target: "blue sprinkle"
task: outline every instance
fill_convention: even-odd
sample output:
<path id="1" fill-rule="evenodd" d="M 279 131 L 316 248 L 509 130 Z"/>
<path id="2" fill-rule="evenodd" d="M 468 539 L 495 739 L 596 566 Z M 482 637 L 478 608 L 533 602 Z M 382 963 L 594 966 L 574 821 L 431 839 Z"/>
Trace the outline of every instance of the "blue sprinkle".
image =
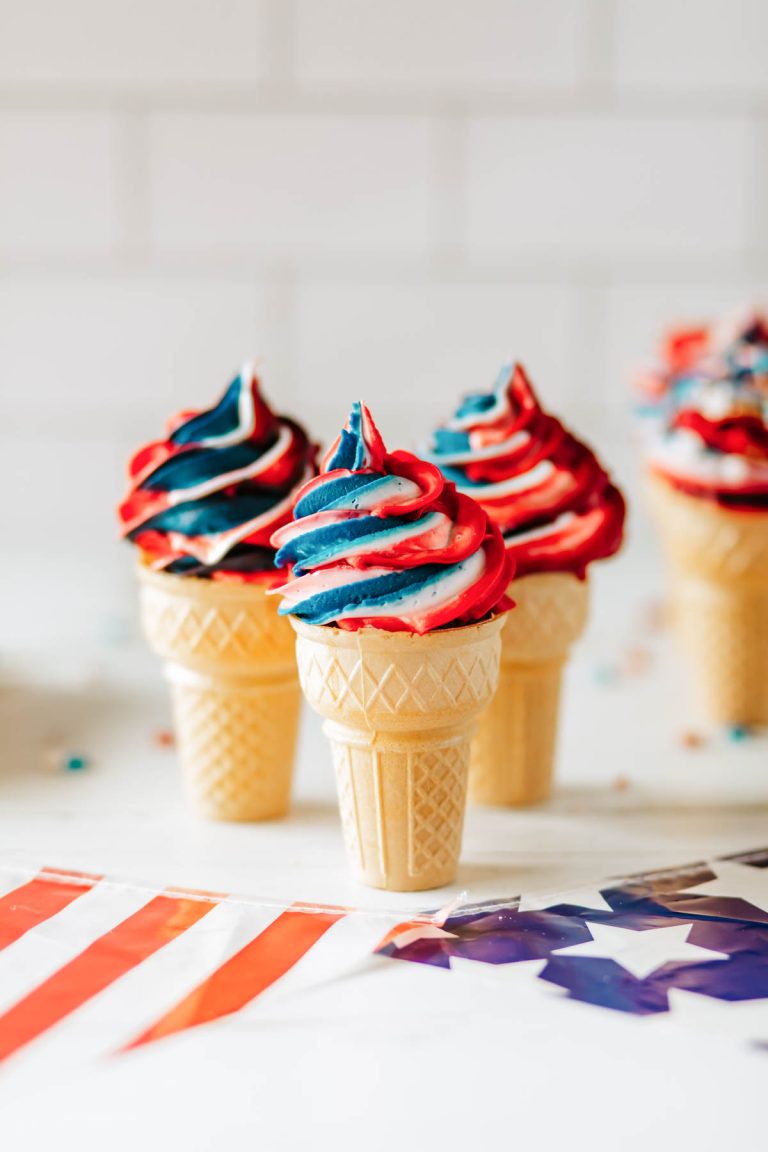
<path id="1" fill-rule="evenodd" d="M 733 725 L 728 728 L 728 739 L 733 742 L 742 742 L 750 737 L 751 733 L 750 728 L 746 725 Z"/>
<path id="2" fill-rule="evenodd" d="M 74 772 L 84 770 L 88 765 L 87 756 L 75 754 L 73 755 L 68 755 L 65 760 L 64 766 L 67 771 Z"/>
<path id="3" fill-rule="evenodd" d="M 100 629 L 101 637 L 106 644 L 117 646 L 124 645 L 130 637 L 131 631 L 131 627 L 127 617 L 115 615 L 110 615 L 103 619 Z"/>
<path id="4" fill-rule="evenodd" d="M 605 664 L 599 664 L 594 666 L 592 675 L 595 682 L 603 687 L 615 683 L 618 678 L 616 668 L 611 665 Z"/>

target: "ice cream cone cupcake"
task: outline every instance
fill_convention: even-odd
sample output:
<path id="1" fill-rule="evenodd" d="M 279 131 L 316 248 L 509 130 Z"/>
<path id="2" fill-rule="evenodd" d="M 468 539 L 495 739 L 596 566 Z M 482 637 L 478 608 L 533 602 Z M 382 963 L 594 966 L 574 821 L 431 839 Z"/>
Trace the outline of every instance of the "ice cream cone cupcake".
<path id="1" fill-rule="evenodd" d="M 504 628 L 499 691 L 481 719 L 472 754 L 469 797 L 477 803 L 499 805 L 528 805 L 547 800 L 552 788 L 562 669 L 586 623 L 588 608 L 587 567 L 593 560 L 613 554 L 621 544 L 625 503 L 590 449 L 573 437 L 557 419 L 543 412 L 521 365 L 504 367 L 492 391 L 466 397 L 451 421 L 436 431 L 428 456 L 458 488 L 478 501 L 499 529 L 516 570 L 508 591 L 516 606 Z"/>
<path id="2" fill-rule="evenodd" d="M 683 330 L 668 337 L 659 363 L 641 378 L 646 398 L 654 401 L 657 417 L 646 447 L 650 505 L 661 534 L 669 575 L 669 595 L 672 625 L 687 661 L 700 708 L 711 722 L 733 726 L 768 725 L 768 320 L 752 315 L 717 326 Z M 686 336 L 698 332 L 697 342 Z"/>
<path id="3" fill-rule="evenodd" d="M 203 815 L 222 820 L 263 820 L 283 815 L 289 806 L 300 699 L 292 631 L 266 593 L 278 578 L 270 538 L 275 529 L 289 520 L 296 488 L 314 474 L 314 447 L 297 423 L 274 415 L 261 396 L 258 378 L 249 363 L 212 409 L 198 413 L 185 412 L 170 422 L 166 439 L 143 447 L 130 462 L 128 495 L 119 508 L 122 534 L 137 546 L 142 624 L 149 644 L 163 660 L 171 690 L 178 749 L 189 797 Z"/>
<path id="4" fill-rule="evenodd" d="M 282 597 L 281 613 L 289 616 L 296 631 L 299 674 L 307 702 L 323 716 L 333 755 L 345 841 L 351 865 L 364 884 L 399 891 L 433 888 L 454 880 L 461 845 L 471 738 L 476 720 L 496 690 L 509 563 L 500 536 L 480 507 L 445 482 L 438 469 L 405 452 L 388 453 L 366 407 L 355 403 L 347 425 L 325 459 L 319 476 L 302 489 L 294 510 L 294 522 L 274 533 L 278 566 L 292 567 L 292 578 L 277 591 Z"/>

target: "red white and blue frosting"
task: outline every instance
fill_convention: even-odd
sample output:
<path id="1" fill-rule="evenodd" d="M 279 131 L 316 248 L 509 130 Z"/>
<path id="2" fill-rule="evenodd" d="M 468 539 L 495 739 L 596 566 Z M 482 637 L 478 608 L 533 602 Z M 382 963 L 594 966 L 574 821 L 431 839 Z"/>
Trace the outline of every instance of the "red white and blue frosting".
<path id="1" fill-rule="evenodd" d="M 277 591 L 284 597 L 280 611 L 316 625 L 334 625 L 350 631 L 369 625 L 383 630 L 422 633 L 478 621 L 509 606 L 504 596 L 512 570 L 500 535 L 481 508 L 447 482 L 436 467 L 404 451 L 388 453 L 366 406 L 356 402 L 345 427 L 323 461 L 320 475 L 303 486 L 294 507 L 294 520 L 273 534 L 277 567 L 292 568 L 292 578 Z"/>
<path id="2" fill-rule="evenodd" d="M 502 533 L 507 552 L 514 558 L 517 576 L 546 571 L 569 572 L 583 578 L 589 563 L 617 552 L 622 540 L 625 509 L 624 500 L 591 450 L 569 433 L 557 419 L 543 411 L 522 366 L 517 363 L 503 367 L 491 392 L 467 395 L 451 420 L 435 432 L 427 456 L 460 491 L 478 501 Z"/>
<path id="3" fill-rule="evenodd" d="M 726 385 L 735 393 L 761 398 L 765 409 L 768 405 L 768 317 L 755 310 L 726 317 L 716 323 L 682 326 L 669 330 L 662 339 L 656 357 L 636 373 L 636 386 L 646 410 L 657 410 L 667 416 L 686 403 L 689 394 L 707 383 Z"/>
<path id="4" fill-rule="evenodd" d="M 118 510 L 122 535 L 134 543 L 152 568 L 174 574 L 223 580 L 274 580 L 274 550 L 269 543 L 274 530 L 289 520 L 297 488 L 315 473 L 315 448 L 302 428 L 290 419 L 276 416 L 262 398 L 259 381 L 252 364 L 246 364 L 215 406 L 202 412 L 183 412 L 170 422 L 166 438 L 139 449 L 129 464 L 129 491 Z"/>
<path id="5" fill-rule="evenodd" d="M 768 319 L 756 313 L 712 325 L 677 329 L 666 336 L 658 360 L 637 377 L 647 412 L 656 417 L 649 430 L 646 450 L 651 470 L 680 491 L 738 510 L 768 510 Z"/>

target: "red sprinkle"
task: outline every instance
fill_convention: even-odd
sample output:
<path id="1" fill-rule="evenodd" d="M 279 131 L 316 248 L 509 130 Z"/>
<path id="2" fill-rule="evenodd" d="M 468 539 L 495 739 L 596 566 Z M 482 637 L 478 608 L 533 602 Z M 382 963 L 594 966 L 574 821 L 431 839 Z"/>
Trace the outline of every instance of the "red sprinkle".
<path id="1" fill-rule="evenodd" d="M 644 604 L 641 615 L 643 629 L 649 633 L 658 633 L 664 629 L 666 621 L 666 613 L 664 604 L 660 601 L 652 601 Z"/>
<path id="2" fill-rule="evenodd" d="M 157 729 L 153 735 L 153 743 L 158 747 L 173 747 L 175 744 L 175 738 L 173 732 L 167 729 Z"/>
<path id="3" fill-rule="evenodd" d="M 648 650 L 639 646 L 631 648 L 626 652 L 622 661 L 623 670 L 629 675 L 641 674 L 647 670 L 651 662 L 651 655 Z"/>

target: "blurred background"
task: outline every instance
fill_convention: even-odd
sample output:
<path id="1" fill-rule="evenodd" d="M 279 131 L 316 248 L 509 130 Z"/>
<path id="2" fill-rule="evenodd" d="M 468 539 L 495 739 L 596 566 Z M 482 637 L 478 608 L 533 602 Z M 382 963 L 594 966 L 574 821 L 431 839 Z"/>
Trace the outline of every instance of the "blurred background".
<path id="1" fill-rule="evenodd" d="M 761 298 L 768 269 L 768 73 L 764 61 L 768 5 L 752 0 L 137 0 L 130 4 L 88 0 L 0 0 L 0 459 L 3 498 L 3 636 L 28 646 L 56 635 L 78 645 L 104 628 L 112 612 L 134 628 L 131 556 L 117 544 L 113 513 L 130 449 L 160 434 L 165 417 L 181 408 L 211 403 L 250 355 L 261 357 L 266 393 L 277 409 L 301 417 L 322 441 L 336 433 L 354 397 L 367 399 L 392 445 L 417 444 L 463 391 L 489 386 L 503 358 L 523 359 L 546 404 L 566 417 L 631 488 L 635 485 L 628 380 L 633 365 L 651 352 L 661 327 L 677 318 L 702 318 Z M 642 539 L 642 515 L 634 517 L 633 540 Z M 19 587 L 32 608 L 19 611 Z"/>
<path id="2" fill-rule="evenodd" d="M 734 848 L 724 805 L 766 803 L 765 741 L 702 731 L 661 619 L 662 557 L 643 505 L 630 378 L 666 326 L 768 301 L 768 5 L 760 0 L 71 0 L 0 0 L 0 850 L 67 864 L 152 878 L 153 861 L 178 853 L 177 881 L 211 887 L 233 833 L 189 823 L 180 805 L 162 669 L 140 638 L 132 549 L 118 540 L 115 512 L 131 451 L 161 434 L 169 414 L 213 403 L 247 358 L 260 357 L 266 394 L 278 411 L 298 416 L 326 444 L 337 432 L 355 398 L 367 399 L 391 446 L 417 447 L 463 392 L 490 387 L 502 360 L 524 361 L 544 403 L 594 446 L 630 497 L 627 544 L 617 559 L 592 566 L 592 619 L 567 669 L 557 766 L 566 813 L 626 810 L 628 823 L 609 827 L 613 871 Z M 318 810 L 325 813 L 329 862 L 338 854 L 335 806 L 317 722 L 305 711 L 297 780 L 298 810 L 296 860 Z M 516 823 L 519 861 L 546 844 L 577 855 L 580 835 L 556 807 Z M 493 832 L 470 821 L 467 849 L 475 863 L 512 851 L 502 818 Z M 656 855 L 636 855 L 645 803 L 658 811 L 647 842 Z M 682 822 L 670 802 L 711 808 Z M 72 763 L 94 771 L 58 771 Z"/>

